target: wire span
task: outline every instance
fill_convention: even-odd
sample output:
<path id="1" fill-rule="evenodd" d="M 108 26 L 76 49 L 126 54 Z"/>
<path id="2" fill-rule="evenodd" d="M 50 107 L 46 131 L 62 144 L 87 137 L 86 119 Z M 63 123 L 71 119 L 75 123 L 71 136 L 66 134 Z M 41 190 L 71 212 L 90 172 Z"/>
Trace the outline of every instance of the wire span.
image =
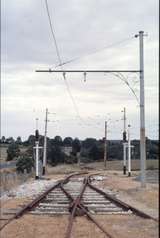
<path id="1" fill-rule="evenodd" d="M 112 74 L 122 80 L 129 88 L 132 92 L 136 99 L 138 103 L 139 106 L 140 104 L 140 103 L 139 99 L 134 90 L 131 86 L 127 80 L 127 78 L 121 73 L 112 73 Z"/>
<path id="2" fill-rule="evenodd" d="M 48 5 L 48 1 L 46 0 L 45 0 L 45 2 L 48 18 L 51 32 L 54 42 L 54 44 L 56 49 L 57 59 L 58 57 L 59 64 L 61 67 L 61 69 L 63 69 L 62 65 L 63 65 L 60 54 L 56 38 L 54 29 L 53 24 L 51 20 L 51 18 Z M 78 108 L 73 96 L 70 88 L 65 76 L 65 74 L 63 74 L 63 76 L 66 87 L 67 90 L 73 104 L 75 111 L 77 115 L 80 119 L 82 122 L 82 119 L 79 112 Z"/>
<path id="3" fill-rule="evenodd" d="M 52 23 L 49 11 L 48 2 L 49 1 L 45 0 L 45 3 L 48 17 L 51 33 L 54 41 L 55 49 L 56 47 L 56 52 L 58 59 L 59 63 L 62 64 L 61 58 L 60 55 L 58 46 L 57 41 L 55 35 L 54 29 Z"/>
<path id="4" fill-rule="evenodd" d="M 67 61 L 63 62 L 62 63 L 57 65 L 57 66 L 54 67 L 56 68 L 62 66 L 66 64 L 68 64 L 81 59 L 85 57 L 89 56 L 93 54 L 95 54 L 101 51 L 112 48 L 113 47 L 129 41 L 132 39 L 136 38 L 134 37 L 128 37 L 130 38 L 126 38 L 122 40 L 109 45 L 104 47 L 103 48 L 94 50 L 91 52 L 82 56 L 73 58 Z"/>

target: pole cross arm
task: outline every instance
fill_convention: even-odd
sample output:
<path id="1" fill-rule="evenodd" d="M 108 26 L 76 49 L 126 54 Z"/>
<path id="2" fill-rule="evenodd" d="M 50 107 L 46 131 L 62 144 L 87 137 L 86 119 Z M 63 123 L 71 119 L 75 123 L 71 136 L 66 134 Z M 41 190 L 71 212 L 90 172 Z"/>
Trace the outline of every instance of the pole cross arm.
<path id="1" fill-rule="evenodd" d="M 122 144 L 126 147 L 128 147 L 128 142 Z M 136 146 L 132 145 L 129 147 L 133 148 Z"/>
<path id="2" fill-rule="evenodd" d="M 40 146 L 37 146 L 39 147 L 33 147 L 33 149 L 38 149 L 36 148 L 41 149 L 44 147 Z"/>
<path id="3" fill-rule="evenodd" d="M 86 69 L 82 70 L 69 70 L 71 69 L 67 70 L 68 69 L 64 70 L 53 70 L 50 69 L 46 70 L 37 70 L 34 72 L 45 73 L 139 73 L 142 71 L 138 70 L 84 70 Z"/>

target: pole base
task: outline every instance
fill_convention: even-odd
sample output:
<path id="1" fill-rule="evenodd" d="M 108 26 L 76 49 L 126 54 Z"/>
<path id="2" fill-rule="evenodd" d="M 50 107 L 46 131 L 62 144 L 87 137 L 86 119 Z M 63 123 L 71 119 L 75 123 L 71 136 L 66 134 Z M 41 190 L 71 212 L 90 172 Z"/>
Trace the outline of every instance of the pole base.
<path id="1" fill-rule="evenodd" d="M 39 176 L 35 176 L 36 181 L 38 178 L 39 180 Z"/>
<path id="2" fill-rule="evenodd" d="M 128 172 L 128 177 L 130 177 L 131 176 L 131 172 Z"/>
<path id="3" fill-rule="evenodd" d="M 123 166 L 123 174 L 126 175 L 126 166 Z"/>
<path id="4" fill-rule="evenodd" d="M 43 169 L 42 174 L 45 175 L 45 171 L 46 173 L 45 168 L 46 167 L 43 167 Z"/>

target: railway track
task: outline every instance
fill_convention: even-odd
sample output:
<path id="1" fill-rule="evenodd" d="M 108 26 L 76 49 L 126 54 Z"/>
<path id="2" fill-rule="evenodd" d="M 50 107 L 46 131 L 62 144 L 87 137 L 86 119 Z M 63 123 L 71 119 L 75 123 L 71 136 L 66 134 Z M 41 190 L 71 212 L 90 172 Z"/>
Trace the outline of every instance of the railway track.
<path id="1" fill-rule="evenodd" d="M 70 238 L 72 233 L 72 229 L 75 217 L 78 216 L 84 216 L 92 222 L 104 233 L 107 238 L 113 238 L 101 225 L 95 218 L 95 215 L 108 215 L 113 214 L 130 215 L 134 214 L 141 217 L 151 219 L 155 219 L 133 207 L 117 199 L 113 193 L 114 192 L 108 191 L 107 193 L 99 189 L 92 184 L 92 180 L 95 175 L 87 175 L 83 173 L 73 174 L 69 176 L 65 179 L 57 182 L 57 184 L 50 188 L 34 200 L 19 211 L 0 228 L 2 229 L 9 223 L 14 219 L 21 217 L 24 213 L 38 215 L 46 215 L 50 216 L 61 215 L 69 215 L 68 226 L 66 230 L 65 238 Z"/>

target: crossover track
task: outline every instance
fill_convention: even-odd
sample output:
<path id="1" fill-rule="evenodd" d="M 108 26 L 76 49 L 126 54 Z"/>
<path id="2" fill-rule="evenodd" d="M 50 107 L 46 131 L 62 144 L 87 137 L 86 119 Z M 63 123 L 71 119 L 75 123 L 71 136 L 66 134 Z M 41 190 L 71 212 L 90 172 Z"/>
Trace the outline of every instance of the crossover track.
<path id="1" fill-rule="evenodd" d="M 57 184 L 50 188 L 41 195 L 34 200 L 19 211 L 0 228 L 2 229 L 9 223 L 14 219 L 21 217 L 24 213 L 28 212 L 29 214 L 40 215 L 46 215 L 53 216 L 63 214 L 69 215 L 69 219 L 68 226 L 66 232 L 65 238 L 70 238 L 71 236 L 75 216 L 82 216 L 84 215 L 100 229 L 104 233 L 107 238 L 113 238 L 101 225 L 93 216 L 97 214 L 107 214 L 105 215 L 114 214 L 134 214 L 144 218 L 152 219 L 157 221 L 157 220 L 133 207 L 123 202 L 116 198 L 112 192 L 105 192 L 101 190 L 94 186 L 91 182 L 92 178 L 96 175 L 86 175 L 86 173 L 78 173 L 68 176 L 66 179 L 58 181 Z"/>

